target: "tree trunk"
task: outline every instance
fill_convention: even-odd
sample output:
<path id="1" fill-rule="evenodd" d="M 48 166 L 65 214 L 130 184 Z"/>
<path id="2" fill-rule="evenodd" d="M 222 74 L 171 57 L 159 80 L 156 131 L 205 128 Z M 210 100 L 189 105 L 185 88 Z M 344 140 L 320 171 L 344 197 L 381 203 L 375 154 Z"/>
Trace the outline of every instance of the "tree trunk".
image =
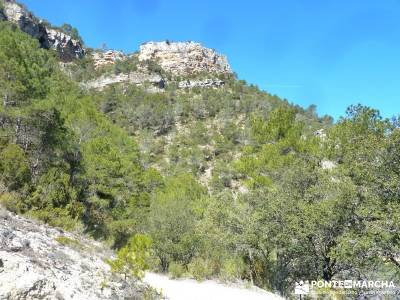
<path id="1" fill-rule="evenodd" d="M 326 281 L 330 281 L 332 278 L 334 274 L 334 272 L 333 268 L 335 264 L 335 261 L 331 262 L 331 258 L 330 257 L 326 257 L 324 258 L 323 275 L 323 279 Z"/>

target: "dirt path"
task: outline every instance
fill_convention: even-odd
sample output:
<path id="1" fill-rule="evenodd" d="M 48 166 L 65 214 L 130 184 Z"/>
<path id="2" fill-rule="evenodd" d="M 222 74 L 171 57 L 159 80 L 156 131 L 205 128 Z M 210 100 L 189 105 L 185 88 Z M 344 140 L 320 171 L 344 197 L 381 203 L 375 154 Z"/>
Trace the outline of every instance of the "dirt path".
<path id="1" fill-rule="evenodd" d="M 274 294 L 255 287 L 248 289 L 237 286 L 230 285 L 226 285 L 210 280 L 202 282 L 198 282 L 190 279 L 176 279 L 178 280 L 169 279 L 167 276 L 153 273 L 146 273 L 144 281 L 154 287 L 170 300 L 282 300 L 283 298 Z"/>

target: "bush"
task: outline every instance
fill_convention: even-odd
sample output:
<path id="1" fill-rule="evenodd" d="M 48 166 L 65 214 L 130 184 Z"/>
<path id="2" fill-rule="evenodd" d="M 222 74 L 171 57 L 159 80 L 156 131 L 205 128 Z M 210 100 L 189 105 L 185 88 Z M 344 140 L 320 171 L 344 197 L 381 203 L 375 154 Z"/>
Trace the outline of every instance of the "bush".
<path id="1" fill-rule="evenodd" d="M 183 277 L 186 272 L 185 268 L 184 266 L 180 264 L 175 262 L 171 262 L 168 269 L 169 271 L 170 277 L 174 279 L 175 278 L 179 278 Z"/>
<path id="2" fill-rule="evenodd" d="M 151 255 L 151 249 L 152 241 L 147 235 L 137 234 L 129 240 L 126 246 L 120 249 L 117 254 L 117 258 L 114 260 L 107 260 L 107 262 L 111 267 L 112 272 L 123 274 L 126 281 L 127 277 L 132 277 L 137 279 L 141 279 L 144 275 L 144 271 L 150 267 L 149 262 Z"/>
<path id="3" fill-rule="evenodd" d="M 65 236 L 59 236 L 55 238 L 56 241 L 61 244 L 68 247 L 76 249 L 81 249 L 85 247 L 78 241 L 74 239 L 69 238 Z"/>
<path id="4" fill-rule="evenodd" d="M 73 219 L 70 215 L 68 210 L 64 208 L 58 208 L 49 207 L 39 210 L 32 210 L 27 212 L 27 215 L 44 222 L 49 225 L 55 227 L 61 228 L 65 230 L 71 231 L 79 228 L 82 224 L 79 219 Z"/>
<path id="5" fill-rule="evenodd" d="M 188 270 L 191 275 L 192 275 L 195 280 L 201 281 L 209 278 L 213 275 L 214 271 L 214 269 L 212 264 L 210 260 L 208 260 L 201 258 L 194 258 L 188 266 Z"/>
<path id="6" fill-rule="evenodd" d="M 241 276 L 245 270 L 245 264 L 242 259 L 238 258 L 230 258 L 223 261 L 222 266 L 220 270 L 220 278 L 226 281 L 233 281 L 241 278 Z"/>
<path id="7" fill-rule="evenodd" d="M 21 202 L 18 195 L 14 193 L 4 193 L 0 195 L 0 204 L 8 210 L 12 212 L 17 213 L 21 211 Z"/>
<path id="8" fill-rule="evenodd" d="M 0 154 L 0 177 L 4 182 L 7 186 L 9 190 L 17 190 L 21 188 L 30 181 L 30 173 L 29 164 L 24 152 L 21 147 L 15 144 L 9 144 Z"/>

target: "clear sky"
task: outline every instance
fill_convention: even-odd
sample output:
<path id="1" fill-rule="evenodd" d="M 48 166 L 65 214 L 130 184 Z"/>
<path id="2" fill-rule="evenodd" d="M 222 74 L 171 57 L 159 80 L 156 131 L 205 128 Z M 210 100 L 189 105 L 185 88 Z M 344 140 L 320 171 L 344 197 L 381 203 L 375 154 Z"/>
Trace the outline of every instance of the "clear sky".
<path id="1" fill-rule="evenodd" d="M 22 0 L 34 13 L 56 25 L 60 25 L 65 22 L 77 27 L 88 46 L 99 47 L 104 43 L 110 48 L 131 52 L 136 51 L 141 43 L 152 40 L 197 41 L 228 56 L 229 62 L 240 78 L 257 85 L 262 89 L 305 107 L 311 104 L 317 104 L 319 114 L 330 114 L 336 118 L 343 114 L 349 104 L 361 103 L 379 109 L 383 115 L 388 117 L 400 114 L 400 0 L 252 0 L 203 0 L 199 1 L 177 0 Z"/>

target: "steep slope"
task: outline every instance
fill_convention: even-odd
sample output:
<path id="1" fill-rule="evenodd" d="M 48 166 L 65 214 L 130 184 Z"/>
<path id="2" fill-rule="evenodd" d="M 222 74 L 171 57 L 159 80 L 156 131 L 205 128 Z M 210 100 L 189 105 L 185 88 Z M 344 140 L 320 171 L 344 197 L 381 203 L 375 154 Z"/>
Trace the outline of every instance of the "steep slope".
<path id="1" fill-rule="evenodd" d="M 175 42 L 166 41 L 162 42 L 149 42 L 141 45 L 138 53 L 126 55 L 118 51 L 112 50 L 105 51 L 95 50 L 87 57 L 88 62 L 85 66 L 88 70 L 87 74 L 80 79 L 82 86 L 89 89 L 102 90 L 108 86 L 117 84 L 142 86 L 150 85 L 152 88 L 146 90 L 153 92 L 163 92 L 170 87 L 175 87 L 179 89 L 206 88 L 220 88 L 224 86 L 226 80 L 233 77 L 233 73 L 226 57 L 218 53 L 214 50 L 205 47 L 199 43 L 191 42 Z M 72 66 L 67 66 L 67 70 L 69 70 L 72 77 L 83 70 L 77 70 Z"/>
<path id="2" fill-rule="evenodd" d="M 84 228 L 87 233 L 126 253 L 135 238 L 152 244 L 150 254 L 153 269 L 173 276 L 206 280 L 244 281 L 290 297 L 296 281 L 305 279 L 326 280 L 393 280 L 398 278 L 400 239 L 399 166 L 400 149 L 399 118 L 390 120 L 382 118 L 377 110 L 360 105 L 351 106 L 335 125 L 329 116 L 318 117 L 315 106 L 303 108 L 262 90 L 237 78 L 221 54 L 193 42 L 153 42 L 144 44 L 138 53 L 126 54 L 86 48 L 84 56 L 66 63 L 60 55 L 56 58 L 54 48 L 42 43 L 48 39 L 48 28 L 79 37 L 68 25 L 62 30 L 40 21 L 24 10 L 14 18 L 4 15 L 4 6 L 0 6 L 1 18 L 9 21 L 0 22 L 0 142 L 0 203 L 16 213 L 29 215 L 49 224 L 69 230 Z M 166 288 L 177 283 L 156 276 Z M 43 40 L 34 33 L 44 26 L 47 31 Z M 24 244 L 15 248 L 23 255 Z M 359 296 L 368 291 L 356 290 Z M 61 242 L 75 243 L 61 238 Z M 203 286 L 191 281 L 195 287 Z"/>
<path id="3" fill-rule="evenodd" d="M 149 42 L 141 45 L 139 52 L 139 61 L 156 61 L 164 71 L 172 73 L 174 75 L 179 75 L 186 76 L 204 72 L 207 73 L 223 74 L 232 73 L 230 65 L 229 65 L 226 57 L 219 54 L 214 50 L 203 47 L 200 43 L 190 42 L 172 42 L 167 41 L 163 42 Z"/>
<path id="4" fill-rule="evenodd" d="M 46 49 L 52 49 L 56 51 L 60 59 L 65 62 L 69 62 L 75 59 L 83 57 L 85 52 L 81 41 L 75 39 L 66 33 L 57 28 L 49 28 L 49 25 L 38 19 L 22 5 L 13 0 L 1 0 L 0 4 L 2 7 L 2 14 L 0 14 L 0 21 L 4 19 L 18 26 L 23 31 L 39 41 L 41 46 Z"/>

